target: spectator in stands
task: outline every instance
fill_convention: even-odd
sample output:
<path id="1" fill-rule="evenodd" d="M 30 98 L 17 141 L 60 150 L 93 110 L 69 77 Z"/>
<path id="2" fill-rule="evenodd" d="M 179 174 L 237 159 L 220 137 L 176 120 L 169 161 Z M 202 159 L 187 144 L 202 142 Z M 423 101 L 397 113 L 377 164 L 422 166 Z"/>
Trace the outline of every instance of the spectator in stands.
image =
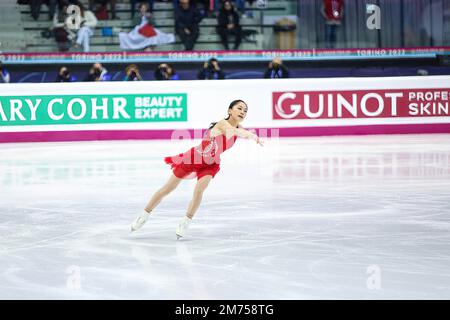
<path id="1" fill-rule="evenodd" d="M 220 36 L 222 43 L 226 50 L 229 50 L 228 38 L 229 34 L 235 36 L 235 40 L 233 50 L 237 50 L 241 42 L 242 36 L 242 31 L 241 27 L 239 23 L 239 16 L 231 1 L 224 1 L 218 17 L 218 22 L 217 31 Z"/>
<path id="2" fill-rule="evenodd" d="M 84 52 L 90 52 L 90 39 L 93 35 L 92 28 L 95 28 L 98 22 L 96 17 L 93 12 L 89 10 L 85 10 L 84 6 L 80 3 L 76 4 L 80 7 L 81 21 L 80 27 L 77 31 L 76 46 L 78 47 L 82 47 Z"/>
<path id="3" fill-rule="evenodd" d="M 171 43 L 175 42 L 175 38 L 174 34 L 165 33 L 153 27 L 153 21 L 151 12 L 149 12 L 147 3 L 141 3 L 139 7 L 141 19 L 139 24 L 129 33 L 121 32 L 119 34 L 120 48 L 124 50 L 131 49 L 138 49 L 153 50 L 154 46 L 161 44 Z"/>
<path id="4" fill-rule="evenodd" d="M 100 10 L 104 10 L 106 7 L 109 2 L 111 13 L 111 19 L 115 20 L 120 18 L 116 15 L 116 0 L 89 0 L 89 10 L 90 10 L 96 13 Z"/>
<path id="5" fill-rule="evenodd" d="M 142 76 L 141 76 L 138 68 L 137 65 L 133 64 L 129 65 L 128 65 L 125 70 L 126 74 L 125 78 L 122 80 L 127 81 L 142 81 Z"/>
<path id="6" fill-rule="evenodd" d="M 133 19 L 135 15 L 136 9 L 136 3 L 141 2 L 138 7 L 139 12 L 140 11 L 140 7 L 142 3 L 145 3 L 141 0 L 131 0 L 131 18 Z M 153 13 L 154 3 L 155 0 L 147 0 L 148 6 L 148 10 L 152 13 Z"/>
<path id="7" fill-rule="evenodd" d="M 286 66 L 282 65 L 282 60 L 279 58 L 274 58 L 269 64 L 267 69 L 264 74 L 264 78 L 289 78 L 289 71 Z"/>
<path id="8" fill-rule="evenodd" d="M 250 10 L 246 11 L 245 8 L 246 0 L 212 0 L 213 11 L 214 9 L 216 18 L 219 14 L 222 8 L 225 1 L 231 1 L 236 9 L 236 11 L 240 13 L 242 16 L 242 18 L 253 17 L 253 11 Z M 251 7 L 255 1 L 256 0 L 247 0 L 250 4 Z M 265 3 L 265 1 L 269 1 L 267 0 L 259 0 Z"/>
<path id="9" fill-rule="evenodd" d="M 221 69 L 219 65 L 218 60 L 214 58 L 212 58 L 203 64 L 203 69 L 198 72 L 197 78 L 201 80 L 207 80 L 211 79 L 214 80 L 219 79 L 223 79 L 225 78 L 225 74 Z"/>
<path id="10" fill-rule="evenodd" d="M 2 63 L 0 60 L 0 83 L 9 83 L 10 81 L 10 75 L 8 71 L 4 68 Z"/>
<path id="11" fill-rule="evenodd" d="M 156 80 L 179 80 L 179 76 L 176 73 L 172 65 L 165 63 L 161 63 L 155 71 L 154 76 Z"/>
<path id="12" fill-rule="evenodd" d="M 344 0 L 323 0 L 321 8 L 321 13 L 325 20 L 325 44 L 326 48 L 335 48 L 336 42 L 336 33 L 337 29 L 341 24 L 343 16 Z"/>
<path id="13" fill-rule="evenodd" d="M 175 27 L 176 33 L 179 37 L 185 48 L 185 50 L 192 50 L 199 35 L 199 22 L 201 21 L 201 17 L 199 12 L 196 7 L 190 4 L 189 0 L 179 0 L 179 5 L 175 9 Z"/>
<path id="14" fill-rule="evenodd" d="M 58 1 L 56 0 L 29 0 L 30 9 L 32 18 L 36 21 L 37 21 L 40 15 L 41 8 L 42 4 L 46 4 L 49 10 L 49 20 L 52 20 L 53 16 L 55 13 L 56 6 Z"/>
<path id="15" fill-rule="evenodd" d="M 94 63 L 90 69 L 88 74 L 84 80 L 85 81 L 106 81 L 110 80 L 110 77 L 106 68 L 103 67 L 101 63 Z"/>
<path id="16" fill-rule="evenodd" d="M 53 19 L 53 31 L 58 48 L 60 52 L 68 51 L 71 45 L 71 40 L 75 35 L 68 27 L 66 21 L 68 14 L 67 15 L 68 2 L 63 4 L 58 13 L 55 13 Z"/>
<path id="17" fill-rule="evenodd" d="M 55 81 L 56 82 L 74 82 L 77 80 L 76 77 L 71 74 L 67 67 L 64 66 L 60 68 L 56 78 Z"/>

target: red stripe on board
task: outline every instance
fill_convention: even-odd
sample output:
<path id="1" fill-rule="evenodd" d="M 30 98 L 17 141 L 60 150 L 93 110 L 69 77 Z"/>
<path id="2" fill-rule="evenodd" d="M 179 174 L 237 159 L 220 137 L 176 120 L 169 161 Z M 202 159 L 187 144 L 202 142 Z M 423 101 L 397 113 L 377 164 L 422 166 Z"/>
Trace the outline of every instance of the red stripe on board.
<path id="1" fill-rule="evenodd" d="M 50 142 L 73 141 L 112 140 L 124 140 L 171 139 L 174 130 L 91 130 L 87 131 L 56 131 L 34 132 L 0 132 L 0 143 L 25 142 Z M 305 127 L 283 128 L 261 128 L 255 129 L 263 135 L 270 137 L 276 135 L 270 130 L 277 130 L 280 137 L 324 136 L 331 135 L 359 135 L 382 134 L 405 134 L 446 133 L 450 133 L 450 122 L 443 124 L 411 124 L 348 126 L 330 127 Z M 194 131 L 198 130 L 179 130 L 189 132 L 190 136 L 194 138 Z"/>

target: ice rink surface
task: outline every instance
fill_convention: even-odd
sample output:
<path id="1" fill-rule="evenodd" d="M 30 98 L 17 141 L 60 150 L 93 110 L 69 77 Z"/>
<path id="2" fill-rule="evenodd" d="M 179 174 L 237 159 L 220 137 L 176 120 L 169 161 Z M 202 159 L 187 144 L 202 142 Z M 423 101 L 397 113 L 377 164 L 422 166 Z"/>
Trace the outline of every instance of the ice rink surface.
<path id="1" fill-rule="evenodd" d="M 196 180 L 185 181 L 157 207 L 148 222 L 140 231 L 130 234 L 130 224 L 152 195 L 169 177 L 170 169 L 162 160 L 164 156 L 179 154 L 199 141 L 144 141 L 0 144 L 0 299 L 379 299 L 450 299 L 450 135 L 381 135 L 377 136 L 285 138 L 269 140 L 262 149 L 253 142 L 240 139 L 232 149 L 223 154 L 221 170 L 206 191 L 203 202 L 184 239 L 176 241 L 175 230 L 189 203 Z"/>

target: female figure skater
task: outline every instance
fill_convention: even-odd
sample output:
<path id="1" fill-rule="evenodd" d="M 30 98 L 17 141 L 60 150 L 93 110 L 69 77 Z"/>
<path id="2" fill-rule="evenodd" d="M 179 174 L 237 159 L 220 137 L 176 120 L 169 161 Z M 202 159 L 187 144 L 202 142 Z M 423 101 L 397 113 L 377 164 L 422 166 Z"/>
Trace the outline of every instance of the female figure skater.
<path id="1" fill-rule="evenodd" d="M 155 207 L 159 204 L 161 200 L 171 192 L 178 186 L 182 179 L 197 177 L 198 181 L 195 187 L 193 196 L 188 208 L 186 215 L 180 223 L 176 230 L 177 239 L 183 236 L 199 206 L 202 199 L 203 194 L 211 180 L 217 173 L 220 169 L 220 154 L 232 147 L 238 137 L 253 139 L 262 147 L 263 143 L 256 134 L 242 128 L 240 124 L 246 117 L 248 108 L 245 102 L 241 100 L 233 100 L 229 106 L 228 111 L 228 117 L 212 124 L 211 125 L 200 144 L 179 155 L 165 158 L 165 162 L 171 166 L 173 172 L 166 184 L 155 193 L 152 197 L 142 213 L 133 222 L 131 226 L 131 231 L 137 230 L 143 226 Z"/>

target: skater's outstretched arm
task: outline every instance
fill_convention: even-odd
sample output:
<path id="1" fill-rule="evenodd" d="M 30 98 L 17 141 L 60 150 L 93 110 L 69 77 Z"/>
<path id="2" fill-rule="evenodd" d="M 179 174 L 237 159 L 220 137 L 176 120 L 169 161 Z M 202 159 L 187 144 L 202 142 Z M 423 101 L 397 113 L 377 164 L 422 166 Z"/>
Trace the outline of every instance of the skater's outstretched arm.
<path id="1" fill-rule="evenodd" d="M 224 120 L 219 121 L 216 126 L 220 131 L 226 135 L 227 139 L 234 135 L 236 135 L 243 138 L 255 140 L 256 142 L 262 146 L 263 146 L 263 143 L 261 139 L 254 133 L 243 128 L 239 125 L 239 127 L 237 128 L 233 127 L 229 122 L 223 119 Z"/>

